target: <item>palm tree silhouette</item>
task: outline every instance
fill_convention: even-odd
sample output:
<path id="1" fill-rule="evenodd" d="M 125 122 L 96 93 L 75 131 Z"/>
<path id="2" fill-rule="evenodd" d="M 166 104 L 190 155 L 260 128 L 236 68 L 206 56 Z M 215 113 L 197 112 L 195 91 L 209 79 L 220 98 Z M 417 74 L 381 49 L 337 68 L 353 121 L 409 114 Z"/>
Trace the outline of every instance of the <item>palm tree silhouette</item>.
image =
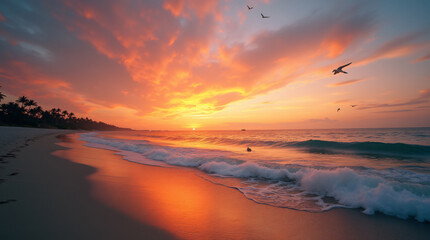
<path id="1" fill-rule="evenodd" d="M 38 107 L 33 108 L 28 111 L 29 114 L 34 117 L 39 119 L 40 117 L 41 119 L 43 111 L 42 108 L 40 106 L 36 106 Z"/>
<path id="2" fill-rule="evenodd" d="M 75 114 L 72 112 L 70 114 L 69 112 L 68 119 L 74 119 Z"/>
<path id="3" fill-rule="evenodd" d="M 29 101 L 27 97 L 23 96 L 21 97 L 19 97 L 17 101 L 16 99 L 16 102 L 21 104 L 21 108 L 24 108 L 24 105 Z"/>
<path id="4" fill-rule="evenodd" d="M 65 118 L 68 117 L 68 115 L 69 115 L 67 110 L 62 111 L 62 114 L 61 115 L 63 119 L 67 119 Z"/>
<path id="5" fill-rule="evenodd" d="M 4 98 L 5 97 L 7 96 L 5 95 L 1 92 L 0 93 L 0 103 Z M 1 85 L 0 87 L 1 89 Z"/>
<path id="6" fill-rule="evenodd" d="M 33 106 L 37 106 L 37 103 L 33 100 L 29 100 L 25 103 L 24 104 L 27 108 L 28 106 L 30 111 L 31 110 Z"/>
<path id="7" fill-rule="evenodd" d="M 75 114 L 66 110 L 63 111 L 59 108 L 53 108 L 50 110 L 44 110 L 33 100 L 28 99 L 26 96 L 21 96 L 15 101 L 0 104 L 0 124 L 3 125 L 34 127 L 47 127 L 51 128 L 54 127 L 64 129 L 102 130 L 115 130 L 124 129 L 99 121 L 93 121 L 92 119 L 80 117 L 80 118 L 75 117 Z M 4 99 L 5 95 L 0 92 L 0 101 Z"/>

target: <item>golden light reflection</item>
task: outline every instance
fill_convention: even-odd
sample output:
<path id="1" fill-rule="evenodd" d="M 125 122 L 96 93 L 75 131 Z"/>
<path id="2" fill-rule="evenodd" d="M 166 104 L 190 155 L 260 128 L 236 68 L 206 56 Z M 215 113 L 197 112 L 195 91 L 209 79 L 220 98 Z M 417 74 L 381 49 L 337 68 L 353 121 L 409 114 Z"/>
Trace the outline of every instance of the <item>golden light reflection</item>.
<path id="1" fill-rule="evenodd" d="M 149 167 L 138 164 L 134 164 L 124 160 L 108 151 L 80 146 L 75 142 L 73 149 L 55 152 L 59 156 L 83 164 L 89 164 L 99 170 L 88 178 L 94 183 L 93 194 L 96 198 L 110 206 L 120 210 L 140 221 L 163 228 L 183 238 L 190 239 L 191 234 L 195 234 L 195 227 L 199 226 L 203 238 L 212 234 L 214 221 L 223 221 L 240 218 L 240 211 L 233 209 L 227 204 L 226 208 L 215 208 L 217 191 L 213 191 L 213 189 L 207 186 L 212 184 L 201 179 L 196 181 L 197 176 L 192 171 L 179 171 L 169 168 Z M 231 226 L 231 231 L 236 231 L 240 224 Z M 73 143 L 62 143 L 63 146 L 71 146 Z"/>
<path id="2" fill-rule="evenodd" d="M 328 236 L 335 236 L 343 240 L 346 236 L 336 228 L 329 228 L 341 224 L 355 226 L 356 222 L 354 217 L 344 218 L 342 214 L 315 214 L 277 208 L 255 203 L 247 199 L 239 192 L 233 189 L 214 184 L 199 177 L 200 173 L 196 170 L 148 166 L 127 161 L 107 150 L 85 147 L 82 141 L 77 140 L 78 135 L 68 135 L 67 139 L 59 144 L 69 149 L 53 152 L 56 156 L 67 159 L 73 162 L 91 166 L 98 170 L 88 176 L 91 186 L 91 194 L 97 201 L 145 224 L 163 229 L 182 239 L 289 239 L 299 236 L 300 239 L 317 239 L 325 230 Z M 364 216 L 359 212 L 348 212 L 349 215 Z M 227 181 L 239 181 L 232 179 L 223 179 Z M 311 222 L 312 231 L 308 230 Z"/>

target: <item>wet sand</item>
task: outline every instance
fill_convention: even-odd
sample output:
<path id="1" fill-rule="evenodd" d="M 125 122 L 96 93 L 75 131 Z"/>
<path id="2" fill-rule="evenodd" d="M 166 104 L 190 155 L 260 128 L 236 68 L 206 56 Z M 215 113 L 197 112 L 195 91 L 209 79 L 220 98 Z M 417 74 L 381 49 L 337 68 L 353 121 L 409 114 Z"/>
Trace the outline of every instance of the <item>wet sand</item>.
<path id="1" fill-rule="evenodd" d="M 5 180 L 0 185 L 0 201 L 5 201 L 0 206 L 0 239 L 10 240 L 15 239 L 174 239 L 174 236 L 156 227 L 141 223 L 123 214 L 100 203 L 91 197 L 91 185 L 86 177 L 96 172 L 96 168 L 71 162 L 53 155 L 51 153 L 64 148 L 54 144 L 60 140 L 52 135 L 40 137 L 35 142 L 30 142 L 29 146 L 24 146 L 13 157 L 9 158 L 7 165 L 0 169 L 1 177 Z M 18 174 L 10 176 L 13 172 Z"/>
<path id="2" fill-rule="evenodd" d="M 78 140 L 76 134 L 63 135 L 59 138 L 45 137 L 25 148 L 17 155 L 15 168 L 20 170 L 20 175 L 8 177 L 7 182 L 0 185 L 1 198 L 13 198 L 18 201 L 0 205 L 0 239 L 102 239 L 239 239 L 427 239 L 430 234 L 430 223 L 418 223 L 414 220 L 403 220 L 379 214 L 370 216 L 363 214 L 359 210 L 337 209 L 322 213 L 310 213 L 258 204 L 246 198 L 237 190 L 214 184 L 200 177 L 197 170 L 185 168 L 168 168 L 149 166 L 126 161 L 111 151 L 86 147 Z M 61 139 L 62 150 L 53 143 Z"/>

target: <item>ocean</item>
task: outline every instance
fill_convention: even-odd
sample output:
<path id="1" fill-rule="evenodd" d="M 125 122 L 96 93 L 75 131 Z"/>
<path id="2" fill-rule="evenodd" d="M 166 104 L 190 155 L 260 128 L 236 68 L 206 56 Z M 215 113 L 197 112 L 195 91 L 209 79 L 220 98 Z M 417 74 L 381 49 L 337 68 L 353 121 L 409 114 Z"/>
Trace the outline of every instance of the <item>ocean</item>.
<path id="1" fill-rule="evenodd" d="M 82 133 L 79 139 L 86 142 L 85 146 L 114 150 L 126 160 L 142 164 L 174 168 L 195 168 L 199 176 L 208 181 L 238 190 L 247 198 L 258 203 L 279 207 L 311 212 L 321 212 L 336 208 L 358 208 L 365 214 L 371 215 L 378 212 L 404 219 L 414 219 L 421 222 L 430 222 L 430 128 L 394 128 L 390 129 L 334 129 L 312 130 L 259 130 L 237 131 L 127 131 Z M 253 151 L 247 152 L 248 146 Z"/>

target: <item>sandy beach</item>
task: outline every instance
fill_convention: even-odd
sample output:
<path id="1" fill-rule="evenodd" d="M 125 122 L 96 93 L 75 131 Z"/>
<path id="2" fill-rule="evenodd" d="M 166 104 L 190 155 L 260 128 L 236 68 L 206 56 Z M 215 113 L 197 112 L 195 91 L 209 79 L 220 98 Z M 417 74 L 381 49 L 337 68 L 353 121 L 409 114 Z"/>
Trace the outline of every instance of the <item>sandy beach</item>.
<path id="1" fill-rule="evenodd" d="M 7 239 L 256 239 L 426 239 L 430 234 L 429 223 L 420 223 L 414 220 L 404 220 L 380 214 L 366 215 L 357 210 L 345 209 L 336 209 L 321 213 L 312 213 L 258 204 L 246 198 L 237 190 L 214 184 L 202 178 L 197 170 L 186 168 L 169 168 L 149 166 L 126 161 L 112 151 L 86 147 L 79 141 L 76 133 L 65 134 L 61 131 L 53 130 L 48 135 L 44 134 L 30 137 L 20 137 L 19 149 L 12 148 L 13 153 L 2 152 L 7 162 L 0 170 L 3 181 L 0 185 L 0 201 L 7 201 L 0 205 L 0 239 Z M 26 139 L 34 138 L 34 140 L 25 144 Z"/>
<path id="2" fill-rule="evenodd" d="M 67 133 L 73 132 L 69 130 L 49 129 L 34 128 L 18 127 L 12 127 L 0 126 L 0 155 L 4 155 L 4 154 L 17 152 L 21 148 L 28 145 L 26 142 L 35 140 L 41 137 L 52 134 Z"/>
<path id="3" fill-rule="evenodd" d="M 13 154 L 2 158 L 8 162 L 2 165 L 0 171 L 3 181 L 0 186 L 0 201 L 8 202 L 0 205 L 0 239 L 174 239 L 173 235 L 154 227 L 139 222 L 115 210 L 109 208 L 91 197 L 91 183 L 85 178 L 97 171 L 94 167 L 78 164 L 53 156 L 51 153 L 64 148 L 54 144 L 60 140 L 56 136 L 70 131 L 61 130 L 29 129 L 30 134 L 26 135 L 21 132 L 26 128 L 8 128 L 2 127 L 2 135 L 6 130 L 14 140 L 16 148 Z M 10 176 L 11 173 L 17 173 L 16 175 Z M 20 132 L 15 135 L 11 132 Z"/>

